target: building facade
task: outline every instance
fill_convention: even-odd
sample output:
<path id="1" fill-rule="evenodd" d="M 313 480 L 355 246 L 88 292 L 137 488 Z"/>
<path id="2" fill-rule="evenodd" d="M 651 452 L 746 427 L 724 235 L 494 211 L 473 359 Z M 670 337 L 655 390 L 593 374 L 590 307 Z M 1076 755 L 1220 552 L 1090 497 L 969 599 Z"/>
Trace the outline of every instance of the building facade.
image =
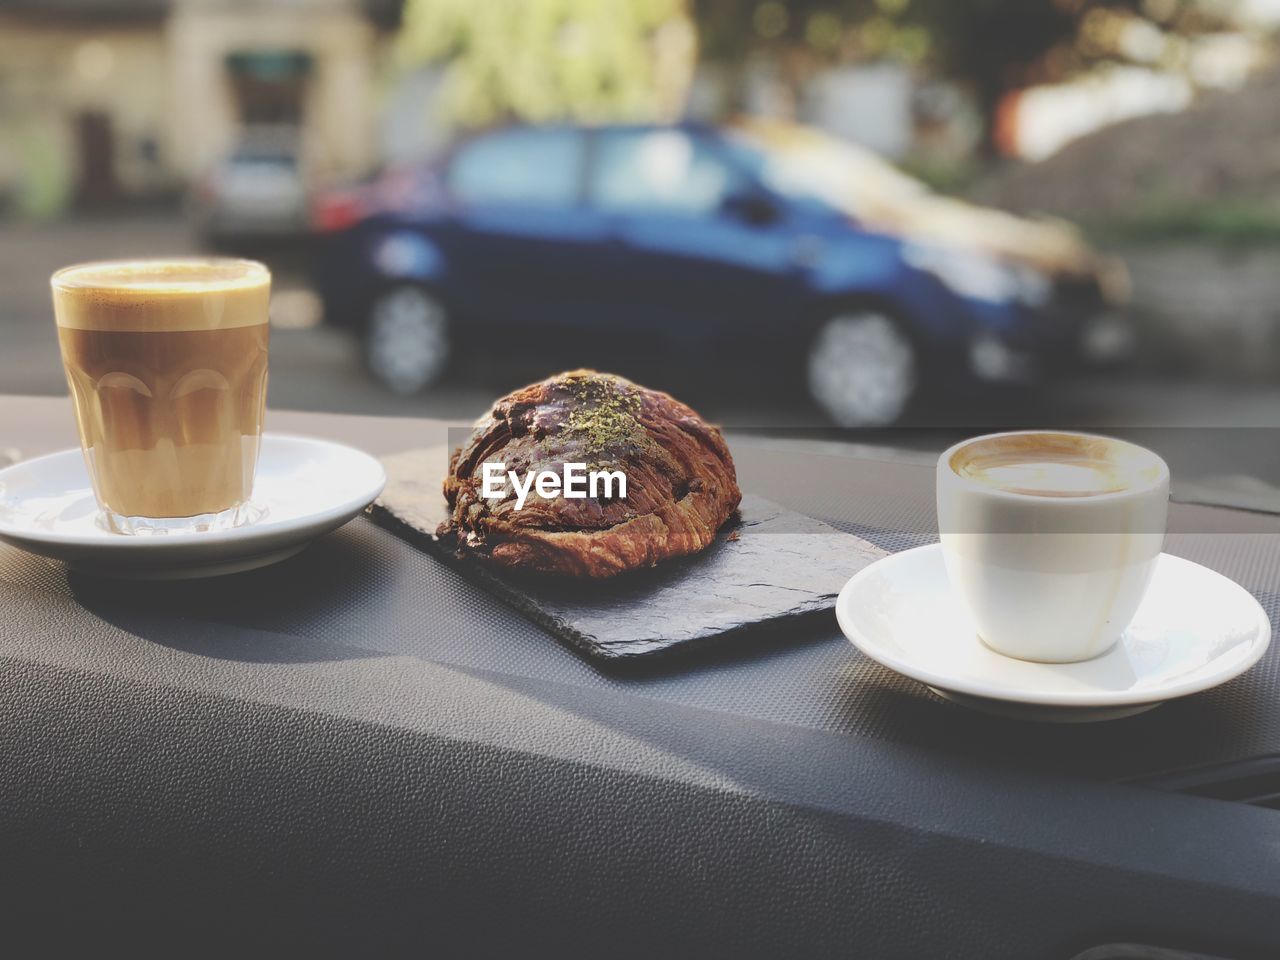
<path id="1" fill-rule="evenodd" d="M 366 0 L 18 0 L 0 7 L 0 191 L 19 212 L 49 216 L 73 204 L 88 206 L 176 193 L 229 151 L 254 127 L 267 126 L 295 134 L 303 164 L 320 176 L 357 174 L 374 162 L 376 122 L 375 65 L 396 16 L 393 3 L 371 3 Z"/>

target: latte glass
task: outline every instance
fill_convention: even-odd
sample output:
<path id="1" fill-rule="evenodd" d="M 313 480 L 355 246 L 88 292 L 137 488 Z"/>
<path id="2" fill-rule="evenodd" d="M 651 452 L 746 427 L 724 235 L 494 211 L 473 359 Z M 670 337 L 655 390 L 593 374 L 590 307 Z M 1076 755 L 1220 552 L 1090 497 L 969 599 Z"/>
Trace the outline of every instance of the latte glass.
<path id="1" fill-rule="evenodd" d="M 1137 612 L 1163 546 L 1169 489 L 1169 468 L 1157 454 L 1126 441 L 1084 434 L 1023 431 L 975 438 L 953 446 L 940 457 L 937 469 L 937 505 L 940 537 L 949 580 L 971 614 L 980 638 L 995 651 L 1015 658 L 1045 662 L 1074 662 L 1100 655 L 1116 643 Z"/>
<path id="2" fill-rule="evenodd" d="M 120 534 L 184 533 L 223 529 L 246 523 L 256 515 L 251 500 L 264 414 L 267 374 L 270 273 L 264 265 L 248 260 L 214 258 L 143 260 L 83 264 L 62 269 L 52 276 L 53 299 L 63 362 L 76 415 L 82 449 L 105 528 Z"/>

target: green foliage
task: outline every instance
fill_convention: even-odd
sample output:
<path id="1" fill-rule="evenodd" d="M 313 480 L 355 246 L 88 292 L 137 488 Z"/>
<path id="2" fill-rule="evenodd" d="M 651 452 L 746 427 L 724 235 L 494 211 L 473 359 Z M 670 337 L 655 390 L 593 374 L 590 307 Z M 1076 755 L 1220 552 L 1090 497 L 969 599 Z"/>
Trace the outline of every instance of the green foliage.
<path id="1" fill-rule="evenodd" d="M 16 119 L 0 128 L 0 138 L 12 146 L 10 160 L 15 162 L 16 177 L 11 187 L 13 193 L 6 200 L 4 187 L 9 186 L 0 179 L 0 213 L 4 213 L 6 206 L 23 219 L 51 220 L 63 215 L 73 200 L 75 173 L 69 164 L 60 142 L 60 131 L 55 123 L 46 117 Z"/>
<path id="2" fill-rule="evenodd" d="M 662 70 L 679 71 L 680 65 L 663 62 L 663 42 L 693 58 L 692 29 L 686 17 L 683 0 L 406 0 L 397 50 L 398 62 L 405 67 L 445 61 L 441 108 L 448 121 L 464 126 L 478 126 L 513 118 L 532 121 L 557 120 L 654 119 L 670 108 L 669 78 L 661 77 Z"/>
<path id="3" fill-rule="evenodd" d="M 1124 219 L 1085 225 L 1091 236 L 1101 241 L 1135 241 L 1152 244 L 1191 241 L 1226 247 L 1280 246 L 1280 210 L 1257 202 L 1238 199 L 1218 199 L 1196 204 L 1189 203 L 1152 205 L 1135 216 Z"/>
<path id="4" fill-rule="evenodd" d="M 931 50 L 933 38 L 926 26 L 911 18 L 911 0 L 786 0 L 694 0 L 694 14 L 699 25 L 701 42 L 708 60 L 738 61 L 762 45 L 777 44 L 806 47 L 817 55 L 838 57 L 852 45 L 862 57 L 890 56 L 909 62 L 920 62 Z"/>
<path id="5" fill-rule="evenodd" d="M 940 155 L 926 150 L 915 154 L 911 154 L 897 162 L 901 171 L 919 180 L 937 192 L 955 195 L 963 195 L 976 183 L 982 171 L 981 167 L 972 156 L 956 156 Z"/>

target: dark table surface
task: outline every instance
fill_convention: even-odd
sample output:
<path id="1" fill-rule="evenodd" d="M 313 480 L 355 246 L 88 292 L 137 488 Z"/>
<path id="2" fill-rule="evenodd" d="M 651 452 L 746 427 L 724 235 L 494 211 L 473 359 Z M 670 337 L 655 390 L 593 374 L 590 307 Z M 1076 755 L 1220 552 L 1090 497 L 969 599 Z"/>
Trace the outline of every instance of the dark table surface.
<path id="1" fill-rule="evenodd" d="M 178 917 L 216 880 L 218 896 L 275 896 L 270 916 L 241 905 L 240 918 L 271 938 L 305 918 L 309 928 L 399 947 L 466 932 L 480 952 L 503 945 L 598 944 L 605 931 L 625 931 L 638 952 L 673 944 L 759 955 L 822 953 L 859 936 L 872 956 L 926 956 L 944 930 L 953 956 L 1064 957 L 1099 942 L 1131 938 L 1206 946 L 1250 956 L 1280 944 L 1280 812 L 1116 783 L 1157 773 L 1280 753 L 1280 655 L 1275 648 L 1245 677 L 1137 717 L 1103 724 L 1056 726 L 989 718 L 943 701 L 855 652 L 830 621 L 642 670 L 615 673 L 592 665 L 449 569 L 362 517 L 288 561 L 260 571 L 193 583 L 143 584 L 95 580 L 0 544 L 0 856 L 41 865 L 6 885 L 38 891 L 42 881 L 101 900 L 103 883 L 158 884 L 179 861 L 204 865 L 179 898 Z M 931 465 L 870 451 L 732 439 L 742 487 L 895 550 L 934 540 Z M 1167 549 L 1235 578 L 1280 616 L 1280 517 L 1174 503 Z M 343 440 L 380 455 L 446 442 L 445 422 L 272 412 L 267 428 Z M 28 457 L 75 444 L 67 400 L 0 397 L 0 444 Z M 377 937 L 359 924 L 377 915 Z"/>

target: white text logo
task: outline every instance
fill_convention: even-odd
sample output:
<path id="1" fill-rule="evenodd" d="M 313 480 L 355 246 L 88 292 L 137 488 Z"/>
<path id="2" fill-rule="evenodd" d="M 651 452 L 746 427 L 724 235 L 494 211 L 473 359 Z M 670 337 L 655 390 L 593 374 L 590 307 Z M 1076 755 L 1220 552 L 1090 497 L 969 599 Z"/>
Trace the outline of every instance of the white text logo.
<path id="1" fill-rule="evenodd" d="M 482 483 L 481 496 L 485 499 L 504 499 L 507 495 L 507 483 L 515 491 L 515 510 L 522 509 L 531 491 L 535 491 L 542 500 L 563 497 L 569 499 L 626 499 L 626 475 L 621 471 L 588 471 L 586 463 L 564 463 L 562 474 L 551 470 L 527 471 L 523 478 L 515 471 L 507 471 L 505 463 L 486 462 L 482 466 Z"/>

